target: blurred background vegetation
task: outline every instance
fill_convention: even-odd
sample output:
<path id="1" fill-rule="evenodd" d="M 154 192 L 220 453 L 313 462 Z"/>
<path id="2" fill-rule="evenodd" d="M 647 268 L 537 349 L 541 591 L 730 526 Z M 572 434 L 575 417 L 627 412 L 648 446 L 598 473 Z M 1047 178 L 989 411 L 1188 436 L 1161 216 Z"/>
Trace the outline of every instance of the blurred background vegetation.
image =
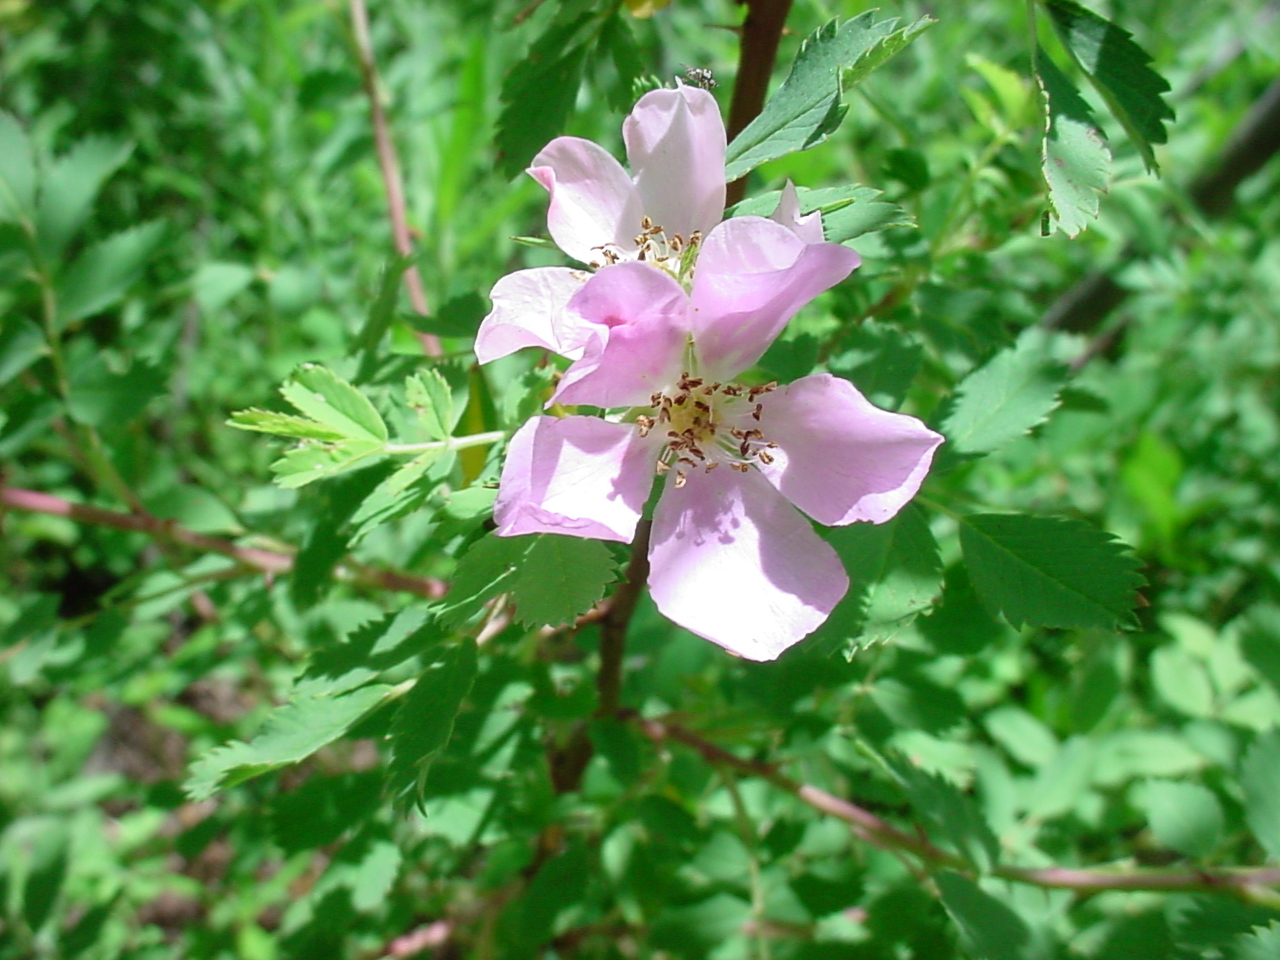
<path id="1" fill-rule="evenodd" d="M 279 444 L 225 426 L 232 410 L 274 404 L 277 385 L 301 361 L 341 362 L 365 323 L 394 247 L 348 10 L 335 0 L 0 0 L 0 105 L 29 137 L 43 189 L 68 197 L 65 236 L 34 263 L 15 223 L 0 224 L 0 473 L 4 485 L 155 518 L 306 559 L 276 582 L 143 534 L 17 508 L 0 515 L 0 957 L 125 957 L 634 956 L 945 958 L 952 955 L 1108 958 L 1246 956 L 1238 937 L 1277 913 L 1225 897 L 1009 889 L 1017 954 L 973 943 L 902 863 L 766 785 L 607 727 L 580 791 L 558 796 L 542 750 L 593 709 L 587 629 L 553 657 L 512 642 L 486 666 L 427 792 L 426 813 L 399 814 L 383 799 L 379 742 L 391 720 L 379 713 L 305 762 L 196 803 L 182 792 L 191 762 L 230 737 L 251 737 L 315 651 L 338 649 L 359 625 L 423 601 L 332 576 L 337 562 L 447 579 L 459 548 L 481 528 L 484 506 L 432 491 L 422 511 L 350 534 L 361 477 L 289 491 L 269 483 Z M 1280 166 L 1265 163 L 1212 218 L 1196 206 L 1193 186 L 1221 165 L 1233 133 L 1278 77 L 1280 20 L 1275 4 L 1136 0 L 1105 10 L 1137 37 L 1171 85 L 1176 117 L 1155 178 L 1099 103 L 1116 163 L 1099 218 L 1081 237 L 1041 236 L 1040 140 L 1023 3 L 989 0 L 952 6 L 904 2 L 881 13 L 940 22 L 851 94 L 849 117 L 827 145 L 761 167 L 747 191 L 861 182 L 903 206 L 919 224 L 861 238 L 862 270 L 798 320 L 763 365 L 786 379 L 822 361 L 882 402 L 933 418 L 956 381 L 1047 316 L 1066 331 L 1053 350 L 1079 370 L 1048 423 L 980 461 L 958 462 L 925 489 L 946 572 L 940 603 L 926 616 L 846 662 L 839 623 L 776 664 L 740 664 L 641 607 L 632 633 L 629 702 L 663 707 L 755 760 L 790 759 L 806 778 L 910 823 L 913 808 L 881 757 L 902 754 L 975 798 L 1005 855 L 1025 863 L 1259 864 L 1265 855 L 1241 758 L 1280 718 Z M 388 343 L 401 374 L 421 361 L 420 330 L 444 316 L 478 320 L 491 284 L 514 268 L 560 262 L 558 253 L 512 240 L 545 233 L 545 193 L 526 177 L 509 178 L 495 143 L 504 79 L 565 5 L 507 0 L 379 0 L 371 5 L 373 43 L 431 320 L 399 310 Z M 1015 630 L 981 608 L 960 565 L 952 511 L 974 506 L 1086 517 L 1133 545 L 1148 583 L 1134 632 Z M 635 73 L 668 80 L 693 66 L 713 69 L 723 106 L 733 89 L 740 10 L 727 0 L 678 0 L 648 20 L 611 13 L 567 127 L 618 152 Z M 444 337 L 443 371 L 473 391 L 467 415 L 498 425 L 516 415 L 505 390 L 529 368 L 513 361 L 478 387 L 465 336 Z M 863 12 L 857 0 L 796 0 L 779 60 L 781 76 L 805 36 L 829 19 Z M 1127 295 L 1114 310 L 1083 310 L 1061 299 L 1097 270 Z M 55 361 L 40 333 L 51 290 L 63 293 Z M 548 862 L 539 848 L 555 823 L 564 842 Z M 1166 818 L 1188 809 L 1197 823 L 1182 834 Z"/>

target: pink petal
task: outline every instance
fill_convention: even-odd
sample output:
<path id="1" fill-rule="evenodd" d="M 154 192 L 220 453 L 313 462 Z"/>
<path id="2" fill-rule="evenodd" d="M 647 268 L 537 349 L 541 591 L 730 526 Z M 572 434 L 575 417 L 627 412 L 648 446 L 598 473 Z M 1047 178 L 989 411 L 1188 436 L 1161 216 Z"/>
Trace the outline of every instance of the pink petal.
<path id="1" fill-rule="evenodd" d="M 544 416 L 531 419 L 510 440 L 494 511 L 501 537 L 537 533 L 553 533 L 630 543 L 652 484 L 656 454 L 652 442 L 642 439 L 634 425 L 610 423 L 596 418 L 575 416 L 562 419 Z"/>
<path id="2" fill-rule="evenodd" d="M 713 471 L 692 473 L 681 490 L 669 480 L 655 512 L 649 555 L 651 594 L 659 610 L 675 623 L 750 660 L 771 660 L 819 626 L 848 589 L 848 579 L 834 550 L 814 533 L 808 521 L 794 509 L 753 469 L 745 474 L 723 466 Z"/>
<path id="3" fill-rule="evenodd" d="M 856 252 L 837 243 L 807 243 L 787 227 L 762 217 L 746 216 L 726 220 L 713 230 L 701 247 L 692 292 L 694 337 L 706 373 L 720 379 L 728 379 L 755 363 L 798 310 L 823 291 L 844 279 L 861 261 Z"/>
<path id="4" fill-rule="evenodd" d="M 725 130 L 716 101 L 705 89 L 682 85 L 676 89 L 654 90 L 642 97 L 624 123 L 623 132 L 630 166 L 643 202 L 644 212 L 671 237 L 678 234 L 687 239 L 695 229 L 705 234 L 722 219 L 725 200 L 724 161 L 726 146 Z"/>
<path id="5" fill-rule="evenodd" d="M 814 374 L 761 397 L 762 413 L 759 428 L 767 439 L 777 443 L 772 464 L 762 464 L 760 470 L 785 497 L 820 523 L 840 526 L 857 521 L 886 522 L 915 496 L 931 465 L 933 454 L 944 438 L 913 417 L 876 408 L 848 381 L 826 374 Z"/>
<path id="6" fill-rule="evenodd" d="M 824 242 L 825 238 L 823 230 L 820 212 L 815 211 L 805 216 L 801 216 L 798 195 L 792 182 L 788 180 L 782 191 L 777 207 L 769 219 L 786 227 L 804 242 L 812 244 Z"/>
<path id="7" fill-rule="evenodd" d="M 652 394 L 672 384 L 678 378 L 688 336 L 688 297 L 678 283 L 661 269 L 639 261 L 615 265 L 595 275 L 583 286 L 566 307 L 566 313 L 593 325 L 597 332 L 580 360 L 573 364 L 566 373 L 553 400 L 569 404 L 590 404 L 606 408 L 647 404 Z"/>
<path id="8" fill-rule="evenodd" d="M 591 274 L 567 268 L 547 267 L 517 271 L 500 279 L 489 294 L 494 307 L 481 325 L 476 335 L 475 352 L 480 363 L 487 363 L 525 347 L 540 347 L 573 359 L 580 357 L 589 331 L 582 322 L 564 315 L 565 305 L 583 286 Z"/>
<path id="9" fill-rule="evenodd" d="M 635 253 L 634 237 L 639 233 L 643 212 L 639 194 L 631 179 L 618 161 L 596 143 L 574 137 L 561 137 L 552 141 L 535 157 L 528 171 L 551 195 L 548 213 L 548 229 L 558 246 L 568 255 L 584 263 L 605 262 L 600 247 L 611 246 L 621 251 Z"/>

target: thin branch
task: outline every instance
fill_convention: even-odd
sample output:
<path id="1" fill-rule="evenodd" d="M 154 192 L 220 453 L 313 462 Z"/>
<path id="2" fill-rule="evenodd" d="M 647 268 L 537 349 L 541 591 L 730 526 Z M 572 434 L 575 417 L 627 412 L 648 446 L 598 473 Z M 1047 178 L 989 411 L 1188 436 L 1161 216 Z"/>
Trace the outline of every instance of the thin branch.
<path id="1" fill-rule="evenodd" d="M 147 534 L 159 541 L 184 547 L 200 552 L 227 556 L 248 568 L 272 575 L 285 574 L 294 569 L 295 557 L 290 554 L 249 547 L 186 529 L 174 522 L 145 513 L 124 513 L 70 501 L 41 492 L 0 485 L 0 507 L 64 517 L 78 522 Z M 337 576 L 367 587 L 408 592 L 431 599 L 442 597 L 448 587 L 440 581 L 397 571 L 370 567 L 347 560 L 334 570 Z"/>
<path id="2" fill-rule="evenodd" d="M 616 716 L 620 706 L 623 661 L 628 627 L 649 572 L 648 551 L 652 520 L 642 520 L 638 526 L 625 581 L 608 601 L 607 609 L 600 618 L 600 665 L 597 677 L 598 703 L 598 715 L 602 717 Z"/>
<path id="3" fill-rule="evenodd" d="M 408 226 L 400 165 L 382 102 L 381 89 L 373 54 L 368 15 L 364 0 L 348 0 L 354 38 L 364 88 L 370 102 L 377 154 L 386 192 L 388 208 L 396 250 L 403 256 L 412 256 L 414 251 L 412 238 Z M 421 278 L 416 265 L 411 264 L 404 273 L 404 282 L 414 311 L 422 317 L 429 313 Z M 442 352 L 438 338 L 429 334 L 419 334 L 419 340 L 428 356 L 440 356 Z"/>
<path id="4" fill-rule="evenodd" d="M 741 29 L 741 42 L 738 68 L 727 126 L 728 139 L 732 141 L 762 110 L 775 63 L 780 41 L 793 0 L 738 0 L 747 6 L 747 13 Z M 744 197 L 746 182 L 743 178 L 728 185 L 726 206 L 732 206 Z"/>
<path id="5" fill-rule="evenodd" d="M 866 809 L 813 786 L 788 778 L 775 765 L 744 759 L 670 722 L 644 718 L 630 711 L 626 715 L 654 742 L 673 740 L 692 748 L 713 765 L 723 765 L 766 780 L 817 810 L 847 822 L 858 837 L 881 849 L 910 852 L 933 869 L 944 868 L 972 875 L 974 870 L 960 857 L 938 847 L 922 835 L 901 830 Z M 1228 894 L 1247 901 L 1275 905 L 1280 902 L 1272 888 L 1280 887 L 1280 867 L 1191 869 L 1175 870 L 1122 868 L 1031 868 L 997 865 L 990 870 L 991 875 L 1011 881 L 1090 894 L 1108 890 Z"/>

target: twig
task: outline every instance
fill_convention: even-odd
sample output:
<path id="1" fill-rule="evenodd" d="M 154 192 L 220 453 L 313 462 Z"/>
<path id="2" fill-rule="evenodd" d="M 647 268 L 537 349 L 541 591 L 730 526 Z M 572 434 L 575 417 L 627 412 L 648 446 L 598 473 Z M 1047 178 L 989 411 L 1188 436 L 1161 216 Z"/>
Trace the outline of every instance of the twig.
<path id="1" fill-rule="evenodd" d="M 726 766 L 766 780 L 817 810 L 847 822 L 858 837 L 881 849 L 910 852 L 933 869 L 944 868 L 971 875 L 974 870 L 960 857 L 938 847 L 923 836 L 901 830 L 866 809 L 813 786 L 790 779 L 771 764 L 744 759 L 672 723 L 626 712 L 624 716 L 634 722 L 654 742 L 673 740 L 692 748 L 713 765 Z M 1166 892 L 1192 892 L 1228 894 L 1250 902 L 1278 903 L 1273 888 L 1280 887 L 1280 867 L 1191 869 L 1180 870 L 1075 868 L 1065 867 L 1033 868 L 998 865 L 991 867 L 991 875 L 1011 881 L 1090 894 L 1108 890 Z"/>
<path id="2" fill-rule="evenodd" d="M 413 256 L 413 243 L 408 226 L 400 165 L 381 100 L 381 90 L 373 54 L 368 15 L 364 0 L 348 0 L 354 39 L 359 61 L 364 88 L 370 102 L 377 154 L 386 191 L 388 208 L 396 250 L 403 256 Z M 414 312 L 425 317 L 429 312 L 420 275 L 416 266 L 412 264 L 404 272 L 404 281 Z M 438 338 L 430 334 L 419 334 L 419 341 L 428 356 L 440 356 L 442 352 Z"/>
<path id="3" fill-rule="evenodd" d="M 607 609 L 600 618 L 600 664 L 597 679 L 598 703 L 597 715 L 603 717 L 611 717 L 617 714 L 620 706 L 623 661 L 627 631 L 639 597 L 647 580 L 649 571 L 648 552 L 652 520 L 642 520 L 638 525 L 624 582 L 608 601 Z"/>
<path id="4" fill-rule="evenodd" d="M 611 718 L 619 715 L 626 636 L 630 620 L 648 575 L 648 551 L 651 521 L 642 520 L 637 527 L 625 581 L 611 597 L 596 608 L 594 619 L 600 624 L 600 663 L 596 679 L 598 701 L 596 717 Z M 547 752 L 549 772 L 556 793 L 561 794 L 578 790 L 587 765 L 591 759 L 594 749 L 585 723 L 578 723 L 564 743 L 550 745 Z"/>
<path id="5" fill-rule="evenodd" d="M 245 546 L 189 530 L 174 522 L 145 513 L 123 513 L 67 500 L 41 492 L 0 485 L 0 504 L 8 508 L 68 518 L 78 522 L 144 533 L 160 541 L 185 547 L 204 553 L 213 553 L 226 556 L 249 568 L 273 575 L 287 573 L 294 568 L 294 555 Z M 419 577 L 398 571 L 375 568 L 348 561 L 335 568 L 337 575 L 360 585 L 388 590 L 404 591 L 431 599 L 442 597 L 448 588 L 441 581 Z"/>
<path id="6" fill-rule="evenodd" d="M 732 141 L 762 110 L 768 90 L 768 86 L 777 57 L 778 47 L 793 0 L 738 0 L 747 6 L 747 13 L 741 29 L 741 41 L 738 68 L 727 126 L 728 139 Z M 743 199 L 746 183 L 743 178 L 728 184 L 726 206 L 731 206 Z"/>

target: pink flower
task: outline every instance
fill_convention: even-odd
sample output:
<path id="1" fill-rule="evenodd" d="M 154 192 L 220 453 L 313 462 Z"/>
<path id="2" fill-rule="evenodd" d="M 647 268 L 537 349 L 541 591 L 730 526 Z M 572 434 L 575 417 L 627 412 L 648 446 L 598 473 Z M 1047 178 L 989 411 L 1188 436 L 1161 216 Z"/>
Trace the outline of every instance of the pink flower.
<path id="1" fill-rule="evenodd" d="M 780 225 L 804 243 L 825 247 L 819 214 L 800 217 L 794 189 L 789 184 L 772 219 L 745 216 L 721 224 L 725 197 L 724 166 L 726 134 L 715 99 L 705 90 L 690 86 L 652 91 L 641 98 L 622 126 L 632 176 L 599 145 L 576 137 L 557 137 L 537 155 L 528 171 L 549 193 L 548 229 L 558 246 L 571 257 L 597 270 L 616 264 L 644 260 L 688 283 L 701 246 L 718 246 L 722 255 L 748 258 L 764 250 L 799 257 L 799 244 L 777 245 Z M 577 360 L 589 339 L 589 330 L 564 315 L 564 307 L 592 273 L 563 266 L 520 270 L 501 279 L 489 294 L 494 306 L 478 333 L 474 351 L 483 364 L 525 347 L 541 347 Z M 856 253 L 842 248 L 841 263 L 858 262 Z"/>
<path id="2" fill-rule="evenodd" d="M 666 476 L 654 515 L 649 551 L 651 596 L 662 613 L 676 623 L 748 659 L 769 661 L 820 625 L 847 590 L 848 579 L 836 554 L 799 511 L 826 525 L 887 521 L 916 494 L 942 438 L 914 418 L 875 408 L 848 381 L 817 373 L 785 386 L 741 386 L 732 378 L 755 363 L 799 307 L 853 270 L 857 255 L 838 245 L 807 241 L 794 208 L 790 225 L 752 217 L 722 223 L 704 242 L 690 292 L 668 271 L 643 262 L 619 263 L 595 275 L 571 296 L 553 320 L 525 314 L 550 343 L 576 343 L 553 401 L 629 410 L 617 418 L 536 416 L 511 440 L 494 512 L 500 535 L 552 533 L 631 542 L 657 472 Z"/>

